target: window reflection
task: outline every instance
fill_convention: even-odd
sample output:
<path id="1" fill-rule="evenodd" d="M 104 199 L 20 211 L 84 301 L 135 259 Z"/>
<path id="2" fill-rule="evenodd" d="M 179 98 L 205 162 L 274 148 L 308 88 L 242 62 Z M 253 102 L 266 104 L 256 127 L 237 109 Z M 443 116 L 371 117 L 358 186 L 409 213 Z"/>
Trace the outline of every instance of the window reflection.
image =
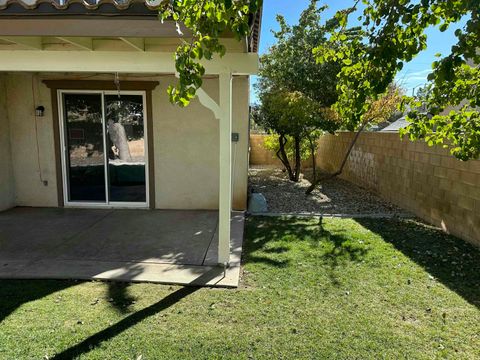
<path id="1" fill-rule="evenodd" d="M 68 152 L 67 169 L 69 184 L 69 201 L 106 201 L 105 182 L 104 145 L 103 141 L 102 120 L 102 100 L 100 94 L 64 94 L 64 106 L 66 117 L 66 139 Z"/>
<path id="2" fill-rule="evenodd" d="M 143 113 L 143 100 L 142 96 L 136 95 L 122 95 L 120 98 L 116 95 L 107 95 L 105 98 L 106 126 L 108 135 L 107 140 L 107 144 L 109 167 L 110 199 L 115 202 L 146 202 L 145 155 L 144 120 Z"/>

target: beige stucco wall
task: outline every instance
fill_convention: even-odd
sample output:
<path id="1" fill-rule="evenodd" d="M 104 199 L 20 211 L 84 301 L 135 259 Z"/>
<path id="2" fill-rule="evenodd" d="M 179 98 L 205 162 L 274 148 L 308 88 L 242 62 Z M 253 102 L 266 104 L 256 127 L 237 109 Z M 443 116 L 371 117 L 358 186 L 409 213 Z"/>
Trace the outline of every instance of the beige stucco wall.
<path id="1" fill-rule="evenodd" d="M 162 209 L 216 209 L 218 205 L 218 183 L 219 169 L 218 140 L 219 134 L 218 121 L 214 117 L 212 112 L 204 107 L 196 99 L 188 108 L 182 109 L 170 104 L 166 92 L 168 85 L 176 79 L 172 76 L 153 76 L 147 78 L 143 77 L 125 77 L 124 80 L 157 80 L 161 83 L 152 93 L 154 146 L 156 193 L 156 207 Z M 58 205 L 55 162 L 56 156 L 54 146 L 53 123 L 50 90 L 40 81 L 48 79 L 82 78 L 86 75 L 44 74 L 36 75 L 25 73 L 5 75 L 3 83 L 7 90 L 8 115 L 13 169 L 13 176 L 5 176 L 14 182 L 15 196 L 15 205 L 24 206 L 54 206 Z M 234 96 L 233 111 L 233 131 L 240 133 L 240 142 L 234 145 L 234 209 L 245 209 L 247 193 L 248 149 L 248 122 L 249 82 L 248 77 L 235 77 L 233 84 Z M 218 99 L 218 79 L 205 79 L 204 88 L 214 99 Z M 35 120 L 34 108 L 39 105 L 46 106 L 45 116 Z M 105 79 L 105 76 L 88 77 L 96 80 Z"/>
<path id="2" fill-rule="evenodd" d="M 155 153 L 156 203 L 157 208 L 189 208 L 218 209 L 219 163 L 219 130 L 218 121 L 210 110 L 206 108 L 196 99 L 186 110 L 170 104 L 165 90 L 172 79 L 163 79 L 152 95 L 154 124 Z M 233 151 L 232 160 L 234 164 L 234 190 L 233 205 L 234 209 L 245 209 L 246 205 L 248 168 L 248 126 L 249 82 L 247 77 L 236 77 L 233 81 L 233 131 L 240 134 L 239 143 L 233 143 Z M 218 100 L 218 79 L 206 79 L 203 84 L 204 89 L 213 99 Z"/>
<path id="3" fill-rule="evenodd" d="M 41 82 L 38 76 L 31 74 L 10 74 L 6 76 L 8 113 L 10 128 L 10 140 L 12 153 L 13 175 L 15 190 L 15 205 L 20 206 L 57 206 L 57 199 L 53 126 L 50 92 Z M 44 117 L 35 118 L 35 107 L 39 105 L 43 105 L 46 109 Z M 45 187 L 43 181 L 48 182 Z"/>
<path id="4" fill-rule="evenodd" d="M 6 87 L 4 75 L 0 75 L 0 211 L 12 207 L 15 201 L 14 196 L 14 188 L 12 172 L 12 167 L 10 143 L 10 133 L 6 103 Z"/>

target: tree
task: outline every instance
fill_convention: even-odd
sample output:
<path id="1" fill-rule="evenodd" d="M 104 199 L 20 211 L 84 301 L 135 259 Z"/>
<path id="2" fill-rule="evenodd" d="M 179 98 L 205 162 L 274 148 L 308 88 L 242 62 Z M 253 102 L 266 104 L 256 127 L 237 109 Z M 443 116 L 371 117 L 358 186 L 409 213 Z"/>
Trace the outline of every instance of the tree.
<path id="1" fill-rule="evenodd" d="M 290 180 L 298 182 L 300 176 L 302 156 L 304 144 L 301 144 L 306 140 L 311 139 L 313 134 L 320 129 L 333 131 L 338 126 L 334 118 L 330 117 L 331 113 L 319 107 L 317 102 L 305 96 L 299 92 L 288 92 L 284 90 L 272 90 L 274 91 L 261 93 L 260 96 L 261 105 L 255 108 L 253 112 L 253 117 L 256 123 L 278 135 L 278 149 L 275 154 L 280 160 L 284 166 L 289 176 Z M 290 163 L 290 157 L 287 150 L 287 145 L 290 138 L 293 140 L 293 152 L 294 158 L 293 167 Z"/>
<path id="2" fill-rule="evenodd" d="M 175 56 L 176 69 L 179 78 L 176 86 L 170 86 L 168 90 L 171 102 L 181 106 L 187 106 L 202 84 L 202 80 L 205 70 L 199 61 L 203 59 L 211 60 L 215 54 L 222 56 L 226 53 L 226 47 L 220 43 L 220 36 L 225 33 L 231 33 L 239 41 L 250 33 L 249 21 L 250 16 L 256 13 L 262 4 L 262 0 L 163 0 L 160 6 L 160 21 L 173 20 L 177 25 L 177 31 L 181 34 L 180 23 L 192 33 L 190 42 L 183 41 L 181 45 L 176 49 Z"/>
<path id="3" fill-rule="evenodd" d="M 125 129 L 123 125 L 119 122 L 114 122 L 114 120 L 108 120 L 107 127 L 110 140 L 115 147 L 118 151 L 118 158 L 125 162 L 131 162 L 132 160 Z"/>
<path id="4" fill-rule="evenodd" d="M 340 69 L 340 63 L 336 61 L 325 62 L 318 64 L 312 51 L 320 44 L 327 41 L 326 35 L 329 31 L 329 26 L 322 24 L 321 17 L 326 7 L 317 7 L 317 0 L 311 0 L 309 6 L 301 14 L 297 25 L 289 26 L 283 16 L 277 14 L 277 21 L 280 26 L 280 30 L 274 33 L 277 42 L 260 58 L 261 66 L 257 88 L 260 93 L 270 91 L 274 89 L 281 89 L 291 92 L 300 92 L 305 96 L 318 102 L 321 107 L 329 107 L 337 101 L 336 83 L 337 84 L 336 76 Z"/>
<path id="5" fill-rule="evenodd" d="M 321 182 L 335 177 L 341 175 L 345 166 L 349 156 L 361 133 L 366 129 L 371 126 L 385 121 L 392 117 L 398 108 L 402 100 L 402 91 L 396 86 L 392 84 L 387 88 L 387 92 L 381 96 L 378 100 L 367 99 L 368 111 L 362 116 L 362 120 L 357 129 L 355 135 L 350 143 L 339 167 L 335 172 L 327 174 L 319 178 L 313 178 L 311 185 L 306 191 L 307 195 L 311 193 Z M 347 121 L 346 126 L 350 125 Z"/>
<path id="6" fill-rule="evenodd" d="M 313 50 L 319 43 L 326 41 L 325 35 L 328 31 L 327 27 L 321 23 L 321 15 L 326 7 L 317 7 L 317 0 L 312 0 L 306 10 L 301 14 L 298 24 L 293 26 L 288 25 L 282 16 L 277 16 L 277 20 L 280 26 L 280 31 L 273 33 L 277 41 L 261 59 L 261 65 L 260 76 L 257 87 L 261 104 L 256 110 L 256 122 L 261 124 L 265 129 L 275 132 L 278 136 L 278 147 L 277 156 L 285 167 L 292 181 L 299 181 L 302 152 L 302 143 L 306 141 L 309 145 L 311 151 L 314 155 L 318 137 L 324 132 L 333 132 L 338 128 L 339 124 L 335 114 L 328 110 L 331 105 L 336 102 L 336 75 L 340 68 L 339 64 L 333 61 L 317 65 Z M 286 149 L 289 139 L 293 140 L 294 156 L 294 165 L 290 164 Z"/>
<path id="7" fill-rule="evenodd" d="M 433 70 L 429 78 L 432 83 L 431 90 L 422 102 L 427 111 L 419 111 L 416 107 L 421 104 L 413 99 L 406 99 L 413 108 L 407 119 L 412 123 L 401 133 L 409 135 L 410 140 L 424 139 L 430 146 L 439 145 L 450 149 L 451 153 L 461 160 L 476 158 L 480 155 L 480 117 L 477 109 L 480 105 L 480 54 L 478 50 L 480 43 L 480 0 L 363 0 L 363 10 L 358 20 L 362 25 L 357 38 L 348 37 L 349 19 L 357 10 L 358 0 L 352 7 L 338 12 L 331 22 L 332 28 L 328 42 L 319 43 L 315 51 L 319 64 L 339 60 L 343 61 L 338 77 L 338 100 L 334 107 L 346 122 L 350 130 L 358 129 L 363 124 L 372 104 L 368 99 L 377 99 L 385 92 L 397 73 L 402 69 L 403 64 L 425 49 L 427 41 L 426 28 L 437 27 L 441 32 L 464 17 L 468 19 L 465 26 L 455 32 L 458 41 L 451 49 L 451 53 L 432 64 Z"/>

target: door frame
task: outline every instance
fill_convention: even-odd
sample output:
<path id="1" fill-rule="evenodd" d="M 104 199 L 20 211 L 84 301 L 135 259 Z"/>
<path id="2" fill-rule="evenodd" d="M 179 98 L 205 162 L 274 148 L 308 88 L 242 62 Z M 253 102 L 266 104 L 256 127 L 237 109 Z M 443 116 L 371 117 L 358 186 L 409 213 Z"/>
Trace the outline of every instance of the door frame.
<path id="1" fill-rule="evenodd" d="M 64 201 L 64 207 L 71 207 L 108 208 L 149 208 L 149 170 L 148 165 L 149 161 L 148 154 L 148 125 L 146 119 L 146 96 L 145 91 L 120 91 L 120 95 L 136 95 L 142 97 L 144 125 L 145 157 L 145 172 L 146 202 L 118 202 L 110 201 L 110 174 L 107 144 L 107 132 L 105 114 L 105 95 L 116 95 L 119 92 L 110 90 L 106 91 L 90 90 L 69 90 L 57 89 L 57 99 L 59 106 L 59 120 L 61 151 L 62 170 Z M 100 95 L 101 97 L 103 140 L 104 154 L 103 153 L 104 163 L 105 202 L 85 201 L 73 201 L 69 200 L 69 183 L 67 153 L 68 151 L 67 137 L 65 133 L 66 123 L 64 104 L 63 98 L 64 94 L 85 94 Z"/>
<path id="2" fill-rule="evenodd" d="M 156 81 L 121 81 L 121 93 L 126 94 L 141 94 L 143 98 L 143 102 L 146 163 L 145 167 L 146 175 L 146 193 L 147 201 L 140 203 L 113 202 L 107 203 L 83 202 L 68 202 L 68 194 L 65 179 L 67 170 L 66 167 L 64 147 L 65 146 L 63 114 L 63 104 L 62 93 L 84 93 L 117 94 L 116 85 L 111 81 L 79 80 L 44 80 L 45 85 L 51 89 L 52 111 L 53 118 L 56 161 L 58 203 L 58 207 L 103 208 L 146 208 L 155 209 L 155 204 L 154 149 L 152 115 L 152 91 L 160 83 Z M 105 148 L 105 157 L 107 153 Z M 108 181 L 107 177 L 104 181 Z"/>

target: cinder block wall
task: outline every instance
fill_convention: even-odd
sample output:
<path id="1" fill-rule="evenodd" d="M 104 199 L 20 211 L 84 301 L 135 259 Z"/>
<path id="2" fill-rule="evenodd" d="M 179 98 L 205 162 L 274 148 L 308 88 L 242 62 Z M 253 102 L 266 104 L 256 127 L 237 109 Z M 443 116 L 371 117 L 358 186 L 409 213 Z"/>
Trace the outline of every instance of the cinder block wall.
<path id="1" fill-rule="evenodd" d="M 432 148 L 421 142 L 402 141 L 397 133 L 364 133 L 360 137 L 350 156 L 341 178 L 374 191 L 386 199 L 410 211 L 428 222 L 441 227 L 445 230 L 480 247 L 480 160 L 460 161 L 449 155 L 448 151 L 437 147 Z M 353 133 L 341 133 L 336 136 L 326 135 L 319 140 L 318 161 L 319 168 L 328 171 L 332 171 L 337 169 L 353 137 Z"/>
<path id="2" fill-rule="evenodd" d="M 266 135 L 260 134 L 250 134 L 250 149 L 249 162 L 250 166 L 282 166 L 281 162 L 278 159 L 272 151 L 266 150 L 263 144 L 266 137 Z"/>
<path id="3" fill-rule="evenodd" d="M 389 201 L 411 212 L 428 222 L 441 227 L 445 230 L 480 247 L 480 160 L 462 162 L 449 155 L 448 151 L 438 147 L 429 147 L 423 142 L 402 141 L 397 133 L 380 133 L 364 133 L 360 137 L 350 156 L 341 178 L 376 192 Z M 330 172 L 337 170 L 353 137 L 352 133 L 343 132 L 336 135 L 325 135 L 319 141 L 317 162 L 320 169 Z M 263 148 L 264 135 L 256 135 L 252 134 L 250 138 L 250 165 L 259 166 L 281 166 L 280 162 L 273 158 L 273 154 Z M 309 166 L 309 161 L 304 164 Z"/>

